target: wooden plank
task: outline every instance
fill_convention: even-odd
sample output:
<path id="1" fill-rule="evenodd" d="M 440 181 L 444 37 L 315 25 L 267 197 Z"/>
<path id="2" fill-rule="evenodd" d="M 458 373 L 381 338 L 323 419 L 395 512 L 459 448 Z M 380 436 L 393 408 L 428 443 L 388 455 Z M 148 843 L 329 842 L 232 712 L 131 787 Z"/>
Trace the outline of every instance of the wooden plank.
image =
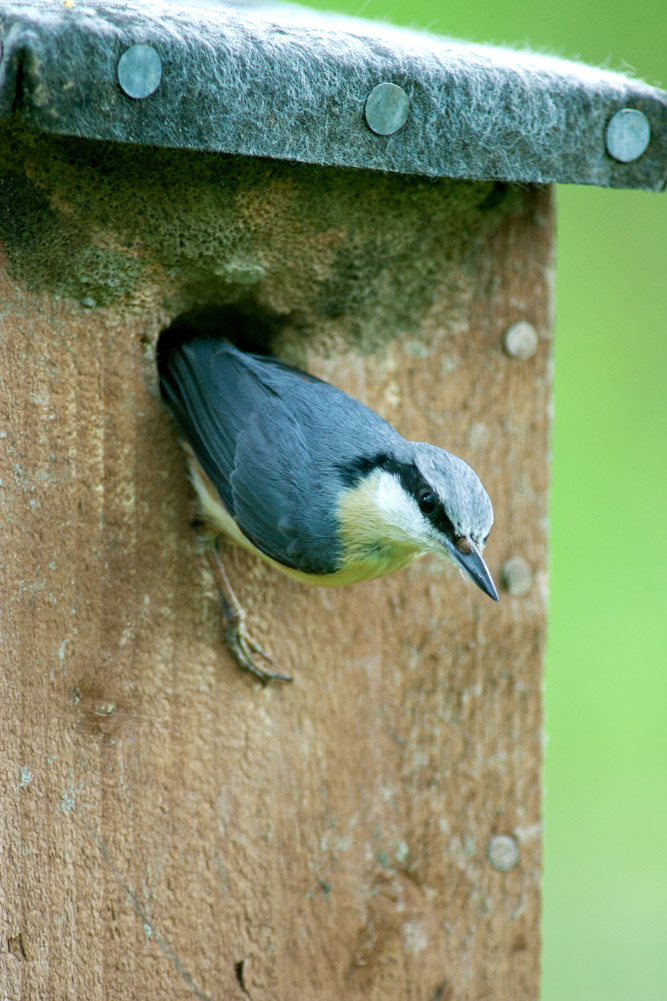
<path id="1" fill-rule="evenodd" d="M 553 229 L 549 190 L 504 191 L 486 183 L 439 182 L 112 146 L 19 133 L 8 125 L 0 138 L 5 192 L 14 192 L 0 216 L 6 258 L 0 279 L 3 392 L 0 397 L 2 504 L 2 884 L 0 888 L 0 996 L 17 999 L 105 998 L 188 998 L 263 1001 L 529 999 L 538 997 L 540 846 L 541 664 L 544 635 Z M 433 441 L 471 461 L 492 496 L 497 519 L 486 551 L 494 576 L 511 555 L 525 558 L 536 576 L 528 595 L 492 602 L 446 565 L 426 560 L 391 578 L 337 591 L 303 588 L 237 550 L 226 561 L 255 631 L 295 683 L 262 687 L 233 666 L 223 645 L 214 584 L 190 529 L 191 494 L 174 431 L 156 392 L 153 350 L 158 333 L 179 311 L 205 302 L 232 302 L 274 318 L 282 353 L 370 403 L 409 437 Z M 540 334 L 536 356 L 521 363 L 502 352 L 501 335 L 516 320 L 529 320 Z M 507 874 L 490 867 L 486 848 L 497 834 L 517 840 L 519 864 Z"/>

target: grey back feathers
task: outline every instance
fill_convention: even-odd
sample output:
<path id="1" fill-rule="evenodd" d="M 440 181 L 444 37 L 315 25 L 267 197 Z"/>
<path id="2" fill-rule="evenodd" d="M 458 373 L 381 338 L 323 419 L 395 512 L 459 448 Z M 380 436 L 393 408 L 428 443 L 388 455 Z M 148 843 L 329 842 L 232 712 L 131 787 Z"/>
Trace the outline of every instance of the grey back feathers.
<path id="1" fill-rule="evenodd" d="M 343 554 L 336 514 L 342 493 L 380 465 L 399 476 L 407 489 L 424 479 L 444 505 L 455 532 L 483 541 L 492 523 L 491 503 L 474 472 L 465 463 L 432 445 L 406 442 L 384 419 L 355 399 L 332 386 L 270 358 L 242 353 L 225 340 L 201 337 L 183 343 L 158 358 L 162 394 L 180 430 L 241 531 L 259 550 L 284 565 L 308 574 L 325 575 L 339 571 Z"/>

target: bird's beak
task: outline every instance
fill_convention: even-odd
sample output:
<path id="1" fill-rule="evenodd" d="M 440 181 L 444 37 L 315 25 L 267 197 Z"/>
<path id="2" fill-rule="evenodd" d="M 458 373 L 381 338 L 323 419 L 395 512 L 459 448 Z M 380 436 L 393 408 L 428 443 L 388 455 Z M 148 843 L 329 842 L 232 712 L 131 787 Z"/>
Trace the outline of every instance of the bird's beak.
<path id="1" fill-rule="evenodd" d="M 464 552 L 454 544 L 447 541 L 446 546 L 448 554 L 472 579 L 480 589 L 495 601 L 499 600 L 498 593 L 490 573 L 478 549 L 472 541 L 469 542 L 469 552 Z"/>

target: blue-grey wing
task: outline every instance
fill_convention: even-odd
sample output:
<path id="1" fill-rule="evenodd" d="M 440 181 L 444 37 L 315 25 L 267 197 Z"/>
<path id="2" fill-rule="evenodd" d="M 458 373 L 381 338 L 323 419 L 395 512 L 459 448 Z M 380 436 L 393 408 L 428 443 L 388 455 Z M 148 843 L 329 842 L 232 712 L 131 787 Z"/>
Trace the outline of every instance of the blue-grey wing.
<path id="1" fill-rule="evenodd" d="M 234 463 L 237 436 L 243 425 L 244 414 L 262 404 L 265 392 L 259 400 L 245 383 L 243 373 L 233 355 L 227 351 L 227 342 L 201 338 L 187 342 L 158 357 L 161 392 L 174 420 L 209 478 L 217 489 L 227 510 L 233 515 L 233 503 L 229 479 Z"/>
<path id="2" fill-rule="evenodd" d="M 323 475 L 302 430 L 279 398 L 272 398 L 253 414 L 238 438 L 236 459 L 230 479 L 236 520 L 244 533 L 261 551 L 284 565 L 310 574 L 329 574 L 338 569 L 340 552 L 335 515 L 335 492 L 330 475 Z"/>
<path id="3" fill-rule="evenodd" d="M 292 405 L 295 401 L 288 384 L 305 388 L 314 383 L 332 392 L 333 387 L 280 363 L 241 354 L 228 341 L 202 338 L 184 343 L 160 360 L 161 391 L 176 422 L 224 504 L 245 535 L 264 553 L 288 567 L 322 575 L 336 571 L 339 555 L 334 512 L 336 491 L 331 476 L 322 475 L 321 456 L 315 456 L 292 412 L 293 407 L 282 401 L 281 390 Z"/>

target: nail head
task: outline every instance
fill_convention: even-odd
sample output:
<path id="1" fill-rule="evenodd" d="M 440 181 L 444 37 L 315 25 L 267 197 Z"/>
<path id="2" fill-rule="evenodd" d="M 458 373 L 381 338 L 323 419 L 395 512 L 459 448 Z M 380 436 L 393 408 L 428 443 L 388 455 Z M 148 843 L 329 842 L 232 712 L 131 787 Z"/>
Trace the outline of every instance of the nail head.
<path id="1" fill-rule="evenodd" d="M 125 51 L 120 57 L 117 67 L 117 73 L 119 84 L 127 96 L 136 99 L 144 99 L 156 91 L 161 81 L 162 67 L 160 58 L 156 50 L 148 44 L 135 44 Z"/>
<path id="2" fill-rule="evenodd" d="M 624 163 L 636 160 L 644 153 L 648 146 L 651 138 L 649 122 L 645 115 L 637 109 L 623 109 L 616 113 L 608 123 L 606 133 L 606 145 L 608 153 L 615 159 Z"/>
<path id="3" fill-rule="evenodd" d="M 515 868 L 519 861 L 519 851 L 518 844 L 515 838 L 509 835 L 499 835 L 491 839 L 487 847 L 487 857 L 490 864 L 493 869 L 499 872 L 508 872 Z"/>
<path id="4" fill-rule="evenodd" d="M 526 321 L 518 321 L 510 326 L 503 335 L 503 346 L 506 354 L 514 360 L 525 361 L 534 356 L 537 350 L 539 338 L 536 329 Z"/>
<path id="5" fill-rule="evenodd" d="M 518 597 L 525 596 L 531 589 L 533 581 L 533 573 L 531 568 L 527 561 L 519 556 L 511 557 L 504 561 L 501 567 L 501 581 L 504 588 L 510 595 Z"/>
<path id="6" fill-rule="evenodd" d="M 400 86 L 386 82 L 378 85 L 371 91 L 366 101 L 365 110 L 365 118 L 370 129 L 379 135 L 390 135 L 398 131 L 406 122 L 409 111 L 409 99 L 405 91 Z"/>

